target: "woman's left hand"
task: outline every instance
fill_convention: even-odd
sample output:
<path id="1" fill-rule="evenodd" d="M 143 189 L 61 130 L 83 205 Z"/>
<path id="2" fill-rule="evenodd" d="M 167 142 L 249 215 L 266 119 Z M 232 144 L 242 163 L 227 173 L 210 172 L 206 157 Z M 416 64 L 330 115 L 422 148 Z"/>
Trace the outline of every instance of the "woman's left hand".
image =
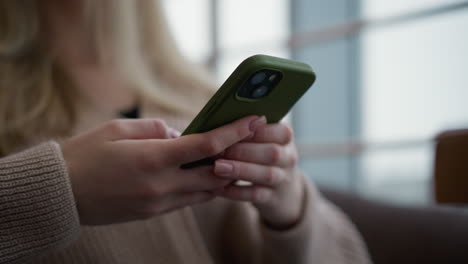
<path id="1" fill-rule="evenodd" d="M 253 184 L 248 186 L 240 186 L 236 184 L 232 184 L 219 191 L 217 194 L 228 199 L 240 201 L 250 201 L 258 210 L 263 220 L 270 226 L 280 229 L 290 227 L 298 221 L 301 215 L 303 188 L 302 174 L 297 167 L 297 161 L 298 157 L 296 148 L 293 142 L 293 133 L 291 128 L 282 123 L 272 124 L 266 124 L 266 119 L 258 121 L 256 132 L 253 137 L 238 143 L 228 148 L 222 157 L 216 161 L 214 171 L 217 176 L 229 179 L 247 181 Z"/>

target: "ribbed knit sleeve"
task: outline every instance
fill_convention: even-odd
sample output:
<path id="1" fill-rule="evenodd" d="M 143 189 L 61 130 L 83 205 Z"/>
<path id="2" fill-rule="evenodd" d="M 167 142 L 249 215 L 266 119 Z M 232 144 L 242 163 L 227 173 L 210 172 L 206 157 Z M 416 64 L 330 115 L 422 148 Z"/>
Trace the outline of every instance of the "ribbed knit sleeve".
<path id="1" fill-rule="evenodd" d="M 264 242 L 264 263 L 319 263 L 362 264 L 367 264 L 371 263 L 366 247 L 360 235 L 357 230 L 348 218 L 335 206 L 323 198 L 313 184 L 309 183 L 304 183 L 305 195 L 303 203 L 304 206 L 302 219 L 297 225 L 286 231 L 279 231 L 273 230 L 263 225 L 261 231 Z"/>
<path id="2" fill-rule="evenodd" d="M 193 209 L 209 251 L 216 263 L 255 264 L 281 264 L 285 263 L 304 264 L 371 264 L 367 249 L 358 231 L 347 217 L 336 207 L 321 196 L 319 192 L 312 183 L 307 183 L 304 178 L 305 195 L 302 202 L 303 206 L 301 219 L 297 224 L 286 230 L 275 230 L 268 227 L 260 220 L 257 210 L 247 203 L 233 202 L 227 202 L 220 200 L 216 200 L 210 205 L 201 205 Z"/>
<path id="3" fill-rule="evenodd" d="M 54 142 L 49 142 L 17 154 L 0 159 L 0 263 L 12 263 L 23 262 L 33 257 L 45 254 L 49 251 L 63 247 L 76 238 L 79 232 L 79 220 L 68 176 L 65 162 L 58 144 Z"/>

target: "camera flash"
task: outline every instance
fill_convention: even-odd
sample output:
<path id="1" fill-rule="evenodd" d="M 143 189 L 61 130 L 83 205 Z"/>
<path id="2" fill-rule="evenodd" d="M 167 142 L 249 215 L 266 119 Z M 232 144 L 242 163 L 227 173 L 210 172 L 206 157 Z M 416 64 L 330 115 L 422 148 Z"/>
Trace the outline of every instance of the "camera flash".
<path id="1" fill-rule="evenodd" d="M 272 74 L 269 78 L 268 80 L 271 82 L 272 82 L 276 79 L 277 75 L 276 74 Z"/>

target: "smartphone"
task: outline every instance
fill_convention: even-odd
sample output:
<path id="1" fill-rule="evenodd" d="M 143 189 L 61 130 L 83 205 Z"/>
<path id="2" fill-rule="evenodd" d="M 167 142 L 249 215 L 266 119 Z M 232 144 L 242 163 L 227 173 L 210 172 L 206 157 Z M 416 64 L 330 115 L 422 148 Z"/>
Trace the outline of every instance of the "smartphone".
<path id="1" fill-rule="evenodd" d="M 239 65 L 207 103 L 185 130 L 182 135 L 205 132 L 232 122 L 249 115 L 264 115 L 269 123 L 275 123 L 280 121 L 290 110 L 312 85 L 315 82 L 316 76 L 311 67 L 307 64 L 291 60 L 264 55 L 255 55 L 246 59 Z M 183 168 L 189 168 L 201 165 L 213 164 L 213 160 L 208 158 L 206 159 L 192 162 L 181 166 Z"/>

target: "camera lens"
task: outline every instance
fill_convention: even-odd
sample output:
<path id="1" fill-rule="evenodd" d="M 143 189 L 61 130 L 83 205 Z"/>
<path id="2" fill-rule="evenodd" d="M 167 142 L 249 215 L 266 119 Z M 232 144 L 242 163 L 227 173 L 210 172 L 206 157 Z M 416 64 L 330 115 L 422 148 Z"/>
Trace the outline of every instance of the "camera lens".
<path id="1" fill-rule="evenodd" d="M 260 99 L 267 96 L 275 90 L 282 78 L 282 73 L 278 71 L 270 69 L 264 68 L 253 72 L 243 83 L 238 89 L 237 94 L 238 98 L 255 99 Z"/>
<path id="2" fill-rule="evenodd" d="M 276 74 L 274 74 L 270 75 L 271 76 L 267 79 L 271 82 L 272 82 L 276 80 L 277 76 Z"/>
<path id="3" fill-rule="evenodd" d="M 254 75 L 253 76 L 250 81 L 252 85 L 257 85 L 261 83 L 265 80 L 266 76 L 266 73 L 262 72 L 258 72 Z"/>
<path id="4" fill-rule="evenodd" d="M 251 97 L 254 98 L 259 98 L 264 96 L 268 93 L 269 89 L 269 87 L 263 85 L 259 87 L 254 89 L 251 94 Z"/>

